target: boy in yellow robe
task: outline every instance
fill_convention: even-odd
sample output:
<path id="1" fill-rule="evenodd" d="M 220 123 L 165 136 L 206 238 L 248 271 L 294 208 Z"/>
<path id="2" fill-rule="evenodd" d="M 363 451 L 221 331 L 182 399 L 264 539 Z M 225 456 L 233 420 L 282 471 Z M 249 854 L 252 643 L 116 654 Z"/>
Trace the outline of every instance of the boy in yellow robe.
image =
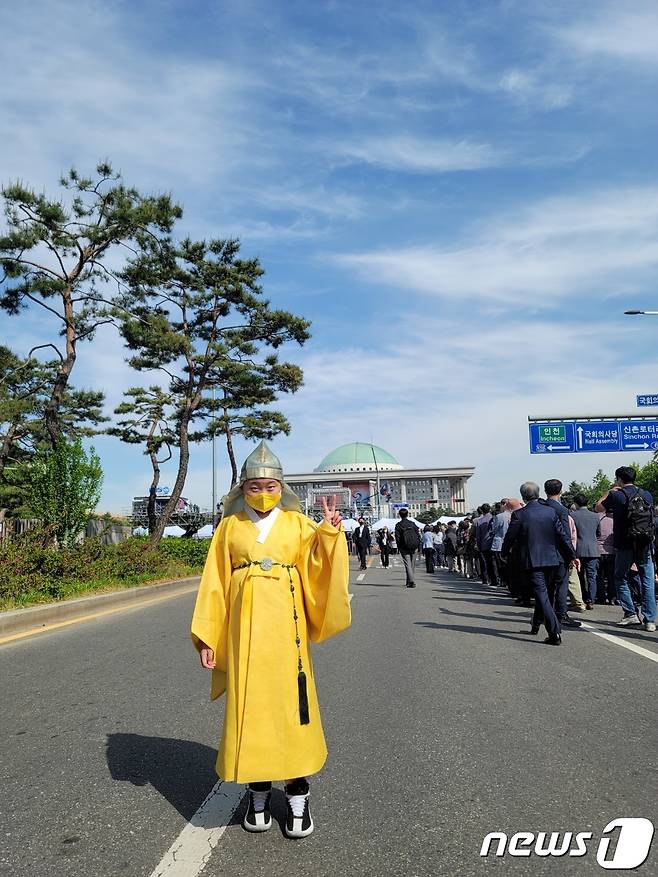
<path id="1" fill-rule="evenodd" d="M 192 622 L 192 638 L 205 668 L 212 670 L 211 699 L 226 693 L 226 710 L 216 769 L 223 780 L 249 783 L 249 806 L 242 825 L 249 831 L 264 831 L 271 827 L 270 800 L 272 780 L 284 780 L 287 803 L 286 835 L 301 838 L 313 832 L 307 776 L 320 770 L 327 757 L 308 642 L 320 642 L 347 628 L 352 623 L 348 593 L 349 565 L 347 544 L 335 506 L 323 500 L 324 520 L 319 525 L 301 513 L 299 499 L 284 482 L 281 464 L 263 441 L 243 464 L 239 484 L 225 498 L 223 519 L 213 535 L 200 585 Z"/>

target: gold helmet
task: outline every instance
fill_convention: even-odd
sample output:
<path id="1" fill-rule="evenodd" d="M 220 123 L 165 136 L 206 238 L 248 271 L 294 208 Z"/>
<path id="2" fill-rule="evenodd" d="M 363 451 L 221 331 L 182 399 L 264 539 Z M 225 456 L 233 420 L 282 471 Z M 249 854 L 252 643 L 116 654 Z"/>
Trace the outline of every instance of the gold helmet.
<path id="1" fill-rule="evenodd" d="M 239 482 L 241 487 L 248 480 L 262 478 L 270 478 L 283 483 L 283 471 L 280 461 L 263 440 L 249 455 L 246 459 L 241 470 Z"/>
<path id="2" fill-rule="evenodd" d="M 242 467 L 238 484 L 223 498 L 223 518 L 244 510 L 245 506 L 242 488 L 245 482 L 251 479 L 269 478 L 279 481 L 282 486 L 281 508 L 288 511 L 301 511 L 301 504 L 299 498 L 284 481 L 282 466 L 280 461 L 267 445 L 264 440 L 249 454 Z"/>

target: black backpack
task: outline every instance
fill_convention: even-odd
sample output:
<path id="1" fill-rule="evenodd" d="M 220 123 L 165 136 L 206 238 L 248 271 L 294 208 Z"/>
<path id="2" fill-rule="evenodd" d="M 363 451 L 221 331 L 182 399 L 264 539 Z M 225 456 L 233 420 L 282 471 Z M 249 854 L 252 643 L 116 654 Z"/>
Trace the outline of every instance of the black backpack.
<path id="1" fill-rule="evenodd" d="M 628 538 L 638 547 L 648 547 L 654 536 L 654 509 L 652 504 L 643 496 L 638 487 L 634 494 L 628 494 L 623 487 L 622 491 L 627 498 L 626 511 L 627 530 Z"/>
<path id="2" fill-rule="evenodd" d="M 402 524 L 400 528 L 400 534 L 402 537 L 403 545 L 401 546 L 405 551 L 412 552 L 419 550 L 421 542 L 417 527 L 410 522 L 409 521 L 407 525 Z"/>

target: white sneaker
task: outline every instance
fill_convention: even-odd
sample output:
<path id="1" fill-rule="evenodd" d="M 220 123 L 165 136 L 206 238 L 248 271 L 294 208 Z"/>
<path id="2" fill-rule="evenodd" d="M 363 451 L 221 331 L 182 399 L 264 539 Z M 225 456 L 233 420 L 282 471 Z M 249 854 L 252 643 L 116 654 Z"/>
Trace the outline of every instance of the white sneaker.
<path id="1" fill-rule="evenodd" d="M 623 617 L 617 624 L 619 626 L 626 626 L 640 624 L 640 620 L 637 614 L 627 616 Z"/>
<path id="2" fill-rule="evenodd" d="M 644 625 L 644 630 L 650 632 L 655 632 L 656 630 L 656 624 L 652 622 L 645 622 Z"/>

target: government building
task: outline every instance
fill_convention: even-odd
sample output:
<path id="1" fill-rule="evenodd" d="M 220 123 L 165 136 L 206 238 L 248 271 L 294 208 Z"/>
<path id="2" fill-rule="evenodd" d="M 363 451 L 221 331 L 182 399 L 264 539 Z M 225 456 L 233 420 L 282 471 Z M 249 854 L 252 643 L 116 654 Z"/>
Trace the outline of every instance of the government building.
<path id="1" fill-rule="evenodd" d="M 299 497 L 308 514 L 320 509 L 320 497 L 335 494 L 342 512 L 352 513 L 356 510 L 368 517 L 395 517 L 399 508 L 407 507 L 411 515 L 433 508 L 449 508 L 457 515 L 468 512 L 467 481 L 475 473 L 473 467 L 406 469 L 390 453 L 371 443 L 354 442 L 340 446 L 327 455 L 312 473 L 286 474 L 285 481 Z"/>

